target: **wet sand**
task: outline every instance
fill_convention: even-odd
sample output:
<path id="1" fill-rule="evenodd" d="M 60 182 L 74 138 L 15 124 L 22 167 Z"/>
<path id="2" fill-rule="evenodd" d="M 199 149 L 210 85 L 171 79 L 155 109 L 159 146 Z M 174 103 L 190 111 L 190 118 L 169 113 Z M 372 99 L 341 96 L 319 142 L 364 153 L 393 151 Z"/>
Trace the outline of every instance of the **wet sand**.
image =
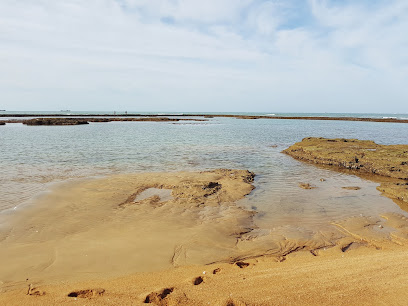
<path id="1" fill-rule="evenodd" d="M 378 216 L 357 216 L 333 221 L 318 230 L 302 231 L 295 227 L 279 227 L 272 231 L 258 227 L 254 219 L 255 211 L 243 208 L 235 204 L 253 190 L 253 175 L 250 171 L 221 169 L 204 172 L 152 173 L 112 176 L 98 179 L 77 181 L 61 184 L 9 218 L 9 223 L 4 225 L 0 239 L 0 304 L 10 305 L 71 304 L 81 300 L 81 304 L 134 305 L 150 302 L 160 305 L 203 305 L 208 303 L 218 305 L 323 304 L 403 304 L 408 296 L 408 266 L 408 218 L 398 213 L 385 213 Z"/>
<path id="2" fill-rule="evenodd" d="M 234 202 L 251 192 L 253 175 L 249 171 L 217 170 L 217 171 L 194 173 L 157 173 L 115 176 L 100 179 L 62 184 L 35 200 L 33 204 L 10 216 L 0 238 L 0 279 L 3 288 L 17 286 L 28 278 L 33 282 L 51 281 L 65 279 L 75 280 L 123 275 L 130 272 L 153 271 L 189 264 L 203 264 L 234 256 L 236 239 L 251 226 L 253 213 L 236 206 Z M 138 199 L 138 195 L 153 188 L 172 190 L 172 197 L 161 198 L 159 194 Z"/>
<path id="3" fill-rule="evenodd" d="M 265 256 L 234 263 L 221 263 L 206 265 L 185 266 L 156 272 L 134 274 L 126 277 L 76 282 L 68 281 L 63 279 L 53 284 L 34 284 L 30 286 L 30 280 L 26 281 L 25 287 L 0 294 L 0 303 L 4 305 L 60 305 L 78 303 L 82 305 L 138 305 L 149 303 L 156 305 L 227 305 L 286 305 L 291 304 L 324 305 L 405 305 L 408 297 L 407 283 L 408 249 L 400 245 L 385 243 L 382 249 L 375 247 L 357 247 L 350 244 L 320 250 L 317 256 L 303 250 L 287 255 L 285 261 L 280 262 L 271 257 Z M 367 239 L 368 235 L 361 235 L 361 239 Z"/>

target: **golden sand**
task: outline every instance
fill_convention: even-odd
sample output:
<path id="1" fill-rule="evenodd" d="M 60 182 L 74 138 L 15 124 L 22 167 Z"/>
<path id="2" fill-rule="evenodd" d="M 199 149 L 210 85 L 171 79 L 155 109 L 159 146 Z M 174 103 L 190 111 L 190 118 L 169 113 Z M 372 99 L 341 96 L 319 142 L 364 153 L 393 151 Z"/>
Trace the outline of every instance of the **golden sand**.
<path id="1" fill-rule="evenodd" d="M 306 232 L 291 228 L 280 228 L 272 232 L 257 227 L 253 220 L 254 212 L 237 206 L 236 202 L 252 191 L 253 174 L 247 171 L 220 169 L 206 172 L 152 173 L 114 176 L 98 179 L 65 183 L 36 199 L 32 205 L 11 216 L 9 225 L 0 238 L 0 305 L 57 305 L 75 303 L 90 305 L 135 305 L 147 303 L 162 305 L 209 305 L 354 304 L 404 304 L 408 297 L 408 221 L 404 216 L 388 212 L 380 216 L 358 216 L 332 222 L 327 228 Z"/>
<path id="2" fill-rule="evenodd" d="M 267 257 L 244 261 L 250 265 L 240 267 L 235 264 L 222 264 L 187 266 L 158 272 L 139 273 L 126 277 L 112 279 L 77 282 L 60 281 L 59 284 L 34 286 L 29 296 L 28 287 L 6 292 L 0 295 L 0 305 L 62 305 L 66 304 L 95 305 L 141 305 L 149 302 L 155 305 L 289 305 L 293 304 L 312 305 L 405 305 L 408 298 L 407 284 L 408 280 L 408 252 L 406 248 L 398 248 L 391 250 L 377 250 L 369 248 L 354 249 L 343 252 L 339 247 L 321 252 L 320 256 L 313 256 L 308 252 L 299 252 L 289 255 L 285 261 L 277 262 Z"/>
<path id="3" fill-rule="evenodd" d="M 12 216 L 9 229 L 2 231 L 3 235 L 0 242 L 0 281 L 7 287 L 12 287 L 28 279 L 33 282 L 67 279 L 74 280 L 123 275 L 132 272 L 155 271 L 187 264 L 202 264 L 223 259 L 233 254 L 237 236 L 251 225 L 253 213 L 236 206 L 234 202 L 253 190 L 251 183 L 253 176 L 249 171 L 217 170 L 218 171 L 195 173 L 157 173 L 117 176 L 60 185 L 38 199 L 31 206 Z M 172 190 L 173 197 L 164 202 L 156 195 L 137 201 L 138 195 L 152 188 Z"/>

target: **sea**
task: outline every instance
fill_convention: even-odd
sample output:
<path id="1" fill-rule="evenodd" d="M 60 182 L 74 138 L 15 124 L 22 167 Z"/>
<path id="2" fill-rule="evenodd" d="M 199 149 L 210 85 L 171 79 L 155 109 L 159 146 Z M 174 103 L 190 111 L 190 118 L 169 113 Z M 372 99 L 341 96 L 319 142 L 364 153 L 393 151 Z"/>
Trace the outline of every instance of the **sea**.
<path id="1" fill-rule="evenodd" d="M 46 192 L 56 184 L 79 179 L 100 177 L 124 173 L 199 171 L 221 168 L 238 169 L 247 169 L 255 173 L 254 191 L 238 204 L 257 212 L 257 221 L 260 226 L 269 227 L 302 223 L 306 226 L 317 227 L 324 223 L 356 215 L 377 215 L 383 212 L 407 213 L 397 203 L 381 195 L 377 189 L 378 183 L 347 173 L 343 173 L 298 161 L 282 153 L 284 149 L 306 137 L 350 138 L 372 140 L 380 144 L 408 144 L 408 124 L 398 123 L 272 119 L 247 120 L 234 118 L 215 117 L 200 121 L 189 120 L 174 122 L 114 122 L 72 126 L 28 126 L 18 123 L 8 123 L 0 127 L 0 223 L 5 221 L 9 215 L 17 213 L 33 203 L 33 199 Z M 298 113 L 227 113 L 238 115 L 351 117 L 408 119 L 408 114 Z M 24 112 L 35 115 L 43 114 L 50 115 L 58 113 L 69 116 L 94 115 L 113 115 L 114 112 L 66 112 Z M 186 114 L 170 112 L 152 113 L 131 112 L 144 115 L 165 114 L 176 116 Z M 1 120 L 11 119 L 14 114 L 23 112 L 2 112 Z M 308 183 L 318 188 L 307 190 L 298 187 L 299 183 Z M 359 186 L 361 190 L 346 190 L 342 187 Z"/>

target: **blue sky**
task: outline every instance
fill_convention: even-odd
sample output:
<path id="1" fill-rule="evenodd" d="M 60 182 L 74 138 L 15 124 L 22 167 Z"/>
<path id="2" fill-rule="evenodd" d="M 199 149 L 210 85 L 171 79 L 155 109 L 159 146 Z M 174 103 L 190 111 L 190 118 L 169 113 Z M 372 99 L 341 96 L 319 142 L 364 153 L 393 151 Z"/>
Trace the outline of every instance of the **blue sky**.
<path id="1" fill-rule="evenodd" d="M 41 110 L 172 111 L 323 112 L 373 112 L 408 113 L 408 0 L 375 1 L 305 0 L 209 0 L 205 1 L 171 0 L 64 0 L 1 0 L 0 5 L 0 109 L 15 110 Z"/>

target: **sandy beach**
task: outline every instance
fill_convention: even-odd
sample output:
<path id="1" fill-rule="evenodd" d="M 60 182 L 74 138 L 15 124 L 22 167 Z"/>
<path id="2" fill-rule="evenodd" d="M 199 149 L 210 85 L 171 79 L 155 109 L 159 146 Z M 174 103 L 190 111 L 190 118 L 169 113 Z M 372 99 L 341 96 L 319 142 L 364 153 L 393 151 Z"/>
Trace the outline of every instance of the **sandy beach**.
<path id="1" fill-rule="evenodd" d="M 314 231 L 291 227 L 282 227 L 267 231 L 257 226 L 255 219 L 256 211 L 241 206 L 236 203 L 252 192 L 255 174 L 245 170 L 216 169 L 211 171 L 126 174 L 93 179 L 75 180 L 58 184 L 46 193 L 39 196 L 18 213 L 11 215 L 3 228 L 0 243 L 0 282 L 1 288 L 0 303 L 6 305 L 59 305 L 80 302 L 89 305 L 134 305 L 148 303 L 159 305 L 208 305 L 361 304 L 384 304 L 403 305 L 407 297 L 408 219 L 403 215 L 396 213 L 384 213 L 380 215 L 361 215 L 328 222 L 327 226 Z M 407 146 L 380 146 L 372 142 L 339 139 L 307 138 L 287 149 L 285 153 L 306 161 L 332 167 L 339 172 L 343 168 L 365 176 L 368 172 L 383 181 L 378 189 L 399 203 L 405 203 L 407 171 L 406 156 Z M 298 186 L 306 190 L 316 188 L 305 182 Z M 352 192 L 360 188 L 349 186 L 344 188 Z"/>
<path id="2" fill-rule="evenodd" d="M 154 271 L 189 264 L 203 264 L 223 259 L 229 256 L 237 256 L 234 247 L 237 237 L 248 231 L 252 223 L 253 213 L 236 206 L 234 202 L 251 192 L 253 174 L 247 171 L 217 170 L 218 171 L 195 173 L 156 173 L 118 176 L 59 185 L 49 193 L 40 197 L 29 207 L 10 218 L 9 227 L 2 231 L 0 257 L 3 262 L 0 272 L 3 287 L 17 285 L 28 278 L 34 282 L 67 279 L 77 280 L 98 277 L 125 275 L 131 271 Z M 172 194 L 160 195 L 160 191 L 170 190 Z"/>
<path id="3" fill-rule="evenodd" d="M 405 305 L 408 297 L 407 286 L 408 251 L 405 246 L 387 250 L 376 250 L 372 248 L 355 249 L 344 252 L 337 248 L 323 252 L 318 256 L 313 256 L 308 252 L 299 252 L 289 255 L 285 261 L 277 262 L 267 257 L 244 261 L 250 264 L 243 269 L 233 264 L 221 264 L 181 267 L 158 272 L 140 273 L 121 278 L 76 282 L 62 281 L 54 285 L 43 285 L 33 288 L 31 295 L 27 295 L 27 287 L 0 294 L 0 304 L 5 305 L 85 305 L 142 305 L 148 302 L 157 305 L 311 305 Z"/>
<path id="4" fill-rule="evenodd" d="M 174 305 L 199 306 L 314 305 L 408 305 L 408 34 L 408 1 L 268 0 L 227 0 L 205 1 L 158 0 L 63 0 L 0 0 L 0 305 Z"/>
<path id="5" fill-rule="evenodd" d="M 87 305 L 134 305 L 148 303 L 159 305 L 218 305 L 357 304 L 362 305 L 383 304 L 404 305 L 407 297 L 408 219 L 399 213 L 386 213 L 379 215 L 360 215 L 333 221 L 316 231 L 302 231 L 298 228 L 282 227 L 267 231 L 258 227 L 254 218 L 257 212 L 243 207 L 236 203 L 252 192 L 255 174 L 245 170 L 218 169 L 214 171 L 125 174 L 92 179 L 75 180 L 55 185 L 50 191 L 39 196 L 17 214 L 11 215 L 0 236 L 1 286 L 0 305 L 60 305 L 80 302 Z M 406 182 L 405 146 L 379 146 L 371 142 L 318 139 L 310 138 L 287 149 L 286 153 L 300 159 L 308 155 L 309 162 L 337 167 L 343 165 L 356 171 L 370 163 L 370 172 L 384 180 L 378 189 L 396 201 L 405 202 Z M 356 161 L 356 152 L 370 152 Z M 383 186 L 388 186 L 393 192 L 382 191 Z M 360 188 L 348 186 L 351 192 Z M 351 162 L 343 162 L 352 156 Z"/>

